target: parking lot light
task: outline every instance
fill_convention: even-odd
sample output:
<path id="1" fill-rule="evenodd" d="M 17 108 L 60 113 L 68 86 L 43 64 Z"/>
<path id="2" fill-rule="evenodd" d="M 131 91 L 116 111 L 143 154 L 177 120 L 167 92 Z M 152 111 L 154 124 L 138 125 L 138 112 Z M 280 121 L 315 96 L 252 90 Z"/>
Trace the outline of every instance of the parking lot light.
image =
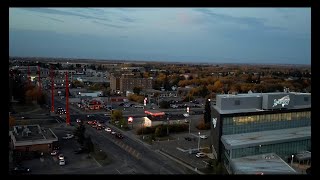
<path id="1" fill-rule="evenodd" d="M 199 137 L 198 144 L 198 152 L 200 149 L 200 132 L 198 132 Z"/>

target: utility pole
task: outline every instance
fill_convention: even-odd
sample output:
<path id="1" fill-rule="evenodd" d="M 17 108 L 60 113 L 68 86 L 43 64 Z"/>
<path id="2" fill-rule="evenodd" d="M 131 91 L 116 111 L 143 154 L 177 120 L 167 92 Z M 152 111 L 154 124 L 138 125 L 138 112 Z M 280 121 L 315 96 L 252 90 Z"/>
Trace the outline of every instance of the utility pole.
<path id="1" fill-rule="evenodd" d="M 70 120 L 69 105 L 68 101 L 69 95 L 69 86 L 68 75 L 68 71 L 66 71 L 66 124 L 69 125 L 70 125 Z"/>
<path id="2" fill-rule="evenodd" d="M 29 64 L 28 67 L 28 78 L 27 76 L 28 80 L 28 84 L 30 87 L 31 82 L 30 71 Z"/>
<path id="3" fill-rule="evenodd" d="M 200 149 L 200 132 L 197 134 L 199 135 L 198 146 L 198 152 Z"/>
<path id="4" fill-rule="evenodd" d="M 40 66 L 38 63 L 38 74 L 39 72 L 38 76 L 39 88 L 39 96 L 41 93 L 41 81 L 40 74 L 41 74 L 40 70 Z"/>

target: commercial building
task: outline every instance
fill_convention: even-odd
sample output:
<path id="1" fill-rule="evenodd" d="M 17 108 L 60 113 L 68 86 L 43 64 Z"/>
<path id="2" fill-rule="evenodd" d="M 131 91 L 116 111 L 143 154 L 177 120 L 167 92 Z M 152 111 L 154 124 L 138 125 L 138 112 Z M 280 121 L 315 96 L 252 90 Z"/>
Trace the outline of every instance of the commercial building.
<path id="1" fill-rule="evenodd" d="M 152 84 L 153 80 L 148 78 L 138 78 L 133 74 L 122 74 L 121 77 L 118 77 L 114 74 L 110 76 L 110 87 L 113 92 L 118 92 L 122 94 L 124 94 L 128 91 L 132 91 L 134 87 L 140 87 L 143 89 L 152 89 Z"/>
<path id="2" fill-rule="evenodd" d="M 52 152 L 52 150 L 54 143 L 58 142 L 58 137 L 54 134 L 50 128 L 45 128 L 38 125 L 26 125 L 22 126 L 15 126 L 13 127 L 13 131 L 9 131 L 9 136 L 10 134 L 12 148 L 15 150 L 24 152 L 33 151 L 48 152 L 46 153 Z"/>
<path id="3" fill-rule="evenodd" d="M 277 92 L 279 93 L 255 93 L 231 95 L 217 95 L 216 100 L 216 104 L 212 106 L 212 128 L 211 132 L 212 148 L 213 155 L 217 157 L 218 160 L 223 161 L 227 169 L 231 170 L 230 163 L 233 159 L 268 153 L 276 153 L 280 157 L 286 161 L 294 154 L 311 149 L 311 93 Z"/>

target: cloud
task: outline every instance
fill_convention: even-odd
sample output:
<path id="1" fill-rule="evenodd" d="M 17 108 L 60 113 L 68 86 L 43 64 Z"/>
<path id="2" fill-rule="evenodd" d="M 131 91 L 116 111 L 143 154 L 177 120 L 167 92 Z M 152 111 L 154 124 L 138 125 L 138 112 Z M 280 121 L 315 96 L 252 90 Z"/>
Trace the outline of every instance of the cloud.
<path id="1" fill-rule="evenodd" d="M 55 9 L 41 8 L 23 8 L 23 10 L 31 11 L 45 14 L 53 14 L 60 15 L 75 16 L 87 19 L 101 20 L 106 21 L 110 21 L 110 20 L 106 18 L 96 17 L 84 14 L 78 13 L 67 11 L 59 10 Z"/>
<path id="2" fill-rule="evenodd" d="M 265 24 L 266 20 L 267 19 L 262 18 L 250 17 L 237 17 L 219 13 L 215 13 L 208 9 L 196 9 L 194 10 L 202 13 L 207 16 L 210 16 L 210 20 L 212 21 L 211 17 L 212 18 L 219 21 L 223 21 L 230 22 L 234 23 L 247 25 L 248 27 L 257 30 L 255 29 L 268 30 L 286 30 L 286 29 L 281 27 L 269 26 Z"/>
<path id="3" fill-rule="evenodd" d="M 102 25 L 109 27 L 120 28 L 127 28 L 124 26 L 111 24 L 109 23 L 104 23 L 96 21 L 92 21 L 92 22 L 97 24 Z"/>
<path id="4" fill-rule="evenodd" d="M 126 17 L 122 17 L 121 20 L 127 22 L 135 22 L 135 20 L 131 18 Z"/>
<path id="5" fill-rule="evenodd" d="M 45 18 L 59 22 L 65 22 L 65 21 L 55 18 L 44 16 L 38 16 L 41 17 Z"/>

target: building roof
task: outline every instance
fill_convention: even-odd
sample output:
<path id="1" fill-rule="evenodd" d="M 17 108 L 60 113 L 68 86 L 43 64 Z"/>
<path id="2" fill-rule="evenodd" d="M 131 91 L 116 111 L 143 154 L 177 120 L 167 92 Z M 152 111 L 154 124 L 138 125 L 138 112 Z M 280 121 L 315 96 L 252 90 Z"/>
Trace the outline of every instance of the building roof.
<path id="1" fill-rule="evenodd" d="M 41 127 L 38 125 L 26 125 L 22 126 L 15 126 L 13 127 L 13 131 L 10 132 L 12 140 L 13 140 L 15 146 L 20 146 L 36 144 L 42 144 L 49 143 L 54 141 L 58 141 L 58 137 L 54 134 L 50 128 L 47 128 Z"/>
<path id="2" fill-rule="evenodd" d="M 277 154 L 273 153 L 269 153 L 267 154 L 263 154 L 238 158 L 232 159 L 230 162 L 234 174 L 255 174 L 259 175 L 270 174 L 297 174 L 297 172 L 288 164 L 281 159 Z"/>
<path id="3" fill-rule="evenodd" d="M 310 139 L 311 137 L 311 128 L 312 127 L 309 126 L 305 127 L 293 128 L 265 131 L 246 133 L 228 135 L 224 135 L 220 138 L 222 142 L 226 148 L 227 149 L 233 149 L 249 147 L 261 145 L 271 144 L 292 141 L 294 141 L 302 139 Z"/>

